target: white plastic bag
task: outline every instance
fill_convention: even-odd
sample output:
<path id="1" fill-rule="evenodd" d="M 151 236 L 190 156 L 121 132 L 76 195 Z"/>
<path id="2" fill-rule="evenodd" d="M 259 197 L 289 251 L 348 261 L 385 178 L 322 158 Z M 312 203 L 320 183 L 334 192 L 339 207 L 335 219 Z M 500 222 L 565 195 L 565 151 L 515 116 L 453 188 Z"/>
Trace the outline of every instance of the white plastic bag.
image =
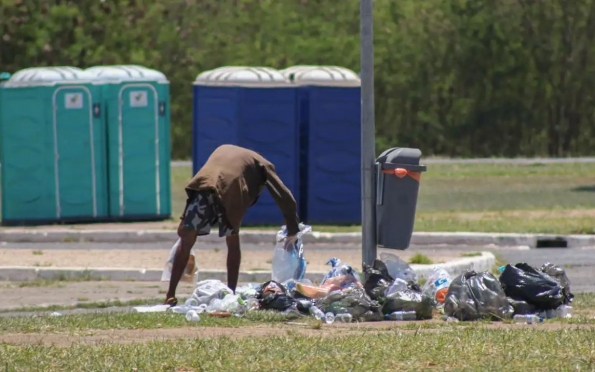
<path id="1" fill-rule="evenodd" d="M 423 294 L 427 296 L 436 300 L 439 305 L 443 305 L 450 286 L 452 282 L 452 278 L 448 272 L 444 269 L 439 267 L 434 269 L 434 270 L 422 288 Z"/>
<path id="2" fill-rule="evenodd" d="M 408 263 L 402 260 L 397 256 L 393 254 L 384 252 L 380 254 L 380 260 L 384 262 L 388 270 L 390 276 L 396 279 L 401 279 L 407 282 L 413 281 L 413 282 L 417 283 L 417 275 Z"/>
<path id="3" fill-rule="evenodd" d="M 287 230 L 285 224 L 278 232 L 276 238 L 277 242 L 273 252 L 272 269 L 272 280 L 282 283 L 291 279 L 300 280 L 304 278 L 307 264 L 304 255 L 302 239 L 303 235 L 312 231 L 312 227 L 299 223 L 300 230 L 297 235 L 293 248 L 289 251 L 285 250 L 285 241 L 287 237 Z"/>
<path id="4" fill-rule="evenodd" d="M 197 301 L 198 305 L 204 304 L 209 305 L 213 300 L 218 299 L 222 299 L 227 295 L 233 293 L 233 291 L 219 280 L 209 279 L 211 280 L 204 280 L 198 283 L 193 293 L 192 297 Z"/>
<path id="5" fill-rule="evenodd" d="M 187 282 L 191 283 L 196 284 L 198 280 L 198 267 L 196 262 L 196 258 L 194 248 L 191 248 L 190 254 L 188 262 L 180 280 L 183 282 Z M 162 274 L 161 281 L 170 281 L 173 265 L 175 254 L 179 245 L 181 244 L 181 239 L 178 239 L 171 249 Z"/>
<path id="6" fill-rule="evenodd" d="M 394 282 L 391 285 L 391 286 L 386 289 L 385 293 L 385 297 L 387 297 L 393 293 L 400 292 L 404 291 L 408 289 L 408 282 L 400 278 L 396 278 Z"/>

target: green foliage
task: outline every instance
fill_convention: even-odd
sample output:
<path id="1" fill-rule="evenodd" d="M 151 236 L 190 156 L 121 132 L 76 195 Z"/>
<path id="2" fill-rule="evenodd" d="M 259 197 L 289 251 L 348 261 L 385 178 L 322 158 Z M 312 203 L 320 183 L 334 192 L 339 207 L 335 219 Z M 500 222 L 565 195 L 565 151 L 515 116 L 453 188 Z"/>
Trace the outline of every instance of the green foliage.
<path id="1" fill-rule="evenodd" d="M 425 153 L 460 156 L 575 155 L 593 154 L 595 147 L 595 119 L 593 111 L 595 96 L 595 63 L 592 51 L 595 34 L 595 0 L 565 1 L 495 0 L 375 0 L 375 41 L 377 142 L 379 150 L 394 145 L 420 147 Z M 224 65 L 263 65 L 280 68 L 298 64 L 333 64 L 359 71 L 359 0 L 324 1 L 320 0 L 108 0 L 86 1 L 47 0 L 3 0 L 0 4 L 0 71 L 14 72 L 25 67 L 53 65 L 88 67 L 93 65 L 135 63 L 163 71 L 171 81 L 173 157 L 188 158 L 191 150 L 192 91 L 191 83 L 199 72 Z"/>

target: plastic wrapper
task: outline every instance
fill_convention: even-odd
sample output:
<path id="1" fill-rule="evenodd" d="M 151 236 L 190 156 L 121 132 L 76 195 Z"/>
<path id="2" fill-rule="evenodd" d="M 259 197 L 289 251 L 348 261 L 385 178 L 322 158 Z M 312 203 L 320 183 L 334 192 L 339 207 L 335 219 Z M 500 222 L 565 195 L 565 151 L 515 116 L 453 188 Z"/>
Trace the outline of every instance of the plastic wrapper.
<path id="1" fill-rule="evenodd" d="M 329 259 L 326 263 L 327 265 L 331 264 L 331 268 L 325 276 L 321 282 L 321 285 L 324 285 L 328 280 L 332 278 L 341 276 L 350 275 L 354 277 L 358 282 L 361 282 L 359 275 L 352 267 L 344 263 L 341 263 L 340 259 L 334 257 Z"/>
<path id="2" fill-rule="evenodd" d="M 298 282 L 296 286 L 296 292 L 307 298 L 318 299 L 325 297 L 331 292 L 337 290 L 342 290 L 348 288 L 363 288 L 363 286 L 356 277 L 350 274 L 349 274 L 328 278 L 325 283 L 319 286 L 309 285 Z"/>
<path id="3" fill-rule="evenodd" d="M 196 257 L 195 253 L 194 248 L 191 248 L 190 254 L 188 262 L 180 280 L 180 281 L 185 282 L 192 283 L 196 284 L 198 280 L 198 267 L 196 263 Z M 175 254 L 178 248 L 181 243 L 181 239 L 178 239 L 171 249 L 169 255 L 168 259 L 165 264 L 162 274 L 161 281 L 166 281 L 166 282 L 170 280 L 172 271 Z"/>
<path id="4" fill-rule="evenodd" d="M 444 304 L 447 293 L 452 282 L 452 278 L 450 274 L 443 268 L 435 268 L 434 270 L 425 283 L 422 288 L 423 293 L 427 296 L 433 298 L 437 303 L 440 307 L 443 303 Z"/>
<path id="5" fill-rule="evenodd" d="M 380 254 L 380 260 L 385 263 L 389 274 L 392 278 L 397 279 L 401 279 L 406 282 L 410 283 L 411 282 L 417 283 L 418 280 L 417 275 L 408 263 L 402 260 L 397 256 L 393 254 L 384 252 Z"/>
<path id="6" fill-rule="evenodd" d="M 250 298 L 255 298 L 257 294 L 260 287 L 260 284 L 250 283 L 237 288 L 236 289 L 235 293 L 240 296 L 241 296 L 242 299 L 246 300 Z"/>
<path id="7" fill-rule="evenodd" d="M 386 289 L 385 293 L 385 297 L 387 297 L 393 293 L 394 293 L 406 290 L 409 288 L 408 284 L 405 280 L 398 278 Z"/>
<path id="8" fill-rule="evenodd" d="M 196 287 L 193 293 L 192 297 L 196 299 L 198 305 L 204 304 L 208 305 L 215 299 L 222 299 L 229 294 L 233 293 L 233 291 L 219 280 L 214 280 L 204 280 L 197 283 Z"/>
<path id="9" fill-rule="evenodd" d="M 365 279 L 364 288 L 368 296 L 373 300 L 383 301 L 386 292 L 394 282 L 394 279 L 389 275 L 388 270 L 384 262 L 378 259 L 374 261 L 372 266 L 368 265 L 364 263 L 364 275 Z"/>
<path id="10" fill-rule="evenodd" d="M 561 305 L 570 303 L 572 299 L 572 294 L 566 292 L 563 286 L 557 280 L 545 273 L 525 263 L 518 263 L 514 265 L 506 265 L 499 279 L 506 296 L 518 300 L 522 300 L 533 306 L 538 310 L 543 310 L 556 309 Z"/>
<path id="11" fill-rule="evenodd" d="M 488 272 L 484 272 L 479 274 L 474 271 L 470 271 L 458 276 L 452 281 L 445 300 L 444 309 L 445 314 L 462 321 L 469 321 L 481 319 L 507 319 L 512 317 L 513 313 L 513 309 L 500 285 L 498 279 Z"/>
<path id="12" fill-rule="evenodd" d="M 327 296 L 320 300 L 316 301 L 316 306 L 323 310 L 325 313 L 330 312 L 334 314 L 343 314 L 348 313 L 357 319 L 363 318 L 368 321 L 377 320 L 382 320 L 381 306 L 378 302 L 371 299 L 363 288 L 349 288 L 342 290 L 331 291 Z"/>
<path id="13" fill-rule="evenodd" d="M 388 294 L 382 307 L 382 313 L 386 314 L 390 314 L 396 311 L 415 311 L 417 319 L 421 320 L 424 319 L 431 319 L 433 314 L 432 314 L 435 307 L 435 302 L 432 298 L 422 295 L 421 292 L 409 289 L 399 291 Z"/>
<path id="14" fill-rule="evenodd" d="M 295 241 L 292 245 L 291 249 L 287 250 L 286 247 L 287 229 L 284 225 L 278 232 L 276 238 L 276 245 L 274 249 L 272 263 L 272 275 L 271 279 L 281 283 L 291 279 L 300 280 L 304 278 L 307 264 L 304 255 L 302 239 L 303 235 L 312 231 L 311 226 L 300 224 L 300 230 L 296 237 Z"/>
<path id="15" fill-rule="evenodd" d="M 260 309 L 271 310 L 284 311 L 293 306 L 296 305 L 296 300 L 292 298 L 288 291 L 281 283 L 274 281 L 270 281 L 263 283 L 256 297 L 259 302 Z"/>

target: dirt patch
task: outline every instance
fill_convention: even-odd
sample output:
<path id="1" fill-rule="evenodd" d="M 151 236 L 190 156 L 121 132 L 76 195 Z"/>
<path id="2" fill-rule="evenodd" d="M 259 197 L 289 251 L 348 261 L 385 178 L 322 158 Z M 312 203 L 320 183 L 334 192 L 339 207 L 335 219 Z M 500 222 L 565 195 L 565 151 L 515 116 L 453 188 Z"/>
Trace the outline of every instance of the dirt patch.
<path id="1" fill-rule="evenodd" d="M 264 337 L 285 335 L 298 335 L 310 337 L 338 337 L 371 332 L 378 334 L 382 333 L 399 332 L 405 333 L 414 332 L 446 332 L 465 329 L 461 327 L 442 327 L 438 325 L 434 328 L 428 327 L 426 323 L 420 323 L 420 328 L 403 328 L 416 322 L 400 322 L 396 323 L 379 322 L 369 323 L 336 324 L 315 329 L 311 325 L 255 326 L 250 326 L 234 328 L 210 327 L 172 328 L 145 330 L 95 330 L 73 335 L 66 334 L 30 333 L 25 334 L 17 333 L 0 335 L 0 343 L 4 343 L 16 345 L 51 345 L 66 347 L 75 344 L 94 344 L 117 343 L 122 344 L 146 342 L 158 340 L 179 339 L 188 338 L 192 339 L 199 338 L 228 337 Z M 520 325 L 500 323 L 492 323 L 472 326 L 487 329 L 517 329 L 521 328 L 534 329 L 545 331 L 554 331 L 564 329 L 595 329 L 595 325 L 575 325 L 559 323 L 549 323 L 537 325 Z M 437 323 L 441 321 L 430 321 Z"/>

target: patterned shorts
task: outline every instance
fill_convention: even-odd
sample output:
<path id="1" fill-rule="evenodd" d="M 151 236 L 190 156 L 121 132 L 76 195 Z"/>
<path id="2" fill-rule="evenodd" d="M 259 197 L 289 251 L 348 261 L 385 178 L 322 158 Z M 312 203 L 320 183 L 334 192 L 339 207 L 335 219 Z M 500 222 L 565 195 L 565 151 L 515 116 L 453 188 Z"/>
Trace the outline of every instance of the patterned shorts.
<path id="1" fill-rule="evenodd" d="M 212 192 L 205 191 L 203 192 L 196 192 L 194 196 L 188 198 L 183 216 L 181 218 L 183 224 L 183 228 L 187 230 L 196 230 L 199 236 L 210 234 L 211 226 L 219 225 L 219 237 L 225 237 L 234 234 L 233 229 L 227 222 L 214 199 Z"/>

